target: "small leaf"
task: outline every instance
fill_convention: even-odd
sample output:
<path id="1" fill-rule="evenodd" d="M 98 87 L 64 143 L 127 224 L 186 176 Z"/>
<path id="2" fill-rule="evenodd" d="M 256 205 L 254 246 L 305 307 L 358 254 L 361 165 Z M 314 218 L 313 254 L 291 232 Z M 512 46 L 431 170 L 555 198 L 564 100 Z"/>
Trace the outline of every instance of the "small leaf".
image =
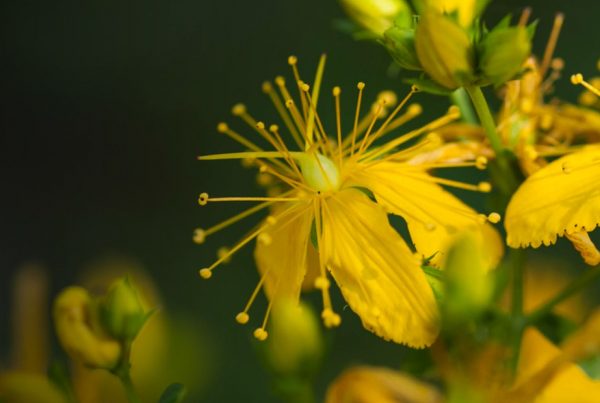
<path id="1" fill-rule="evenodd" d="M 187 391 L 184 385 L 179 383 L 173 383 L 167 387 L 161 396 L 158 403 L 181 403 L 185 397 Z"/>

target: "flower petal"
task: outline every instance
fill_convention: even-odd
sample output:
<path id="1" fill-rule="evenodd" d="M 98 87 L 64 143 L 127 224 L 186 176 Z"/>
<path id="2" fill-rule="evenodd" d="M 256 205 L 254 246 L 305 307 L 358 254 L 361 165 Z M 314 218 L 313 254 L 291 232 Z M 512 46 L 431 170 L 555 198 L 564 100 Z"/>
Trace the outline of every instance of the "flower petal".
<path id="1" fill-rule="evenodd" d="M 385 211 L 357 189 L 347 189 L 323 201 L 323 234 L 319 252 L 324 253 L 324 259 L 350 307 L 360 316 L 365 327 L 386 340 L 391 340 L 414 347 L 421 348 L 432 344 L 438 333 L 438 312 L 433 293 L 415 257 L 397 232 L 390 226 Z"/>
<path id="2" fill-rule="evenodd" d="M 285 216 L 266 229 L 257 241 L 255 251 L 255 260 L 260 273 L 265 277 L 264 283 L 265 291 L 270 300 L 299 300 L 302 284 L 308 269 L 309 260 L 315 260 L 315 253 L 309 254 L 308 250 L 310 239 L 310 234 L 313 217 L 312 211 L 307 204 L 299 204 L 291 209 Z M 274 216 L 278 215 L 274 211 Z"/>
<path id="3" fill-rule="evenodd" d="M 522 247 L 554 244 L 558 236 L 575 233 L 583 229 L 588 232 L 596 228 L 600 223 L 600 146 L 592 146 L 554 161 L 528 178 L 514 194 L 507 208 L 505 223 L 508 244 L 513 247 Z"/>
<path id="4" fill-rule="evenodd" d="M 352 178 L 360 186 L 367 187 L 375 195 L 377 202 L 394 214 L 403 217 L 408 225 L 412 240 L 418 252 L 424 257 L 436 255 L 434 262 L 438 260 L 448 246 L 452 234 L 467 229 L 474 230 L 489 248 L 489 267 L 495 266 L 503 253 L 502 241 L 494 228 L 488 225 L 482 224 L 479 214 L 433 181 L 430 175 L 416 167 L 405 164 L 392 162 L 382 162 L 363 170 Z"/>

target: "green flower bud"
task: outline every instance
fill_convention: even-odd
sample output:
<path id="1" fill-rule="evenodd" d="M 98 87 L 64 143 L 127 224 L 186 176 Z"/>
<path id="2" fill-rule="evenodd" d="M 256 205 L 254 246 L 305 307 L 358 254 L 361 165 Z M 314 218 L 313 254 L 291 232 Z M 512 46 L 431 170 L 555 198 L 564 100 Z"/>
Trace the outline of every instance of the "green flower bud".
<path id="1" fill-rule="evenodd" d="M 422 70 L 415 48 L 415 31 L 411 28 L 403 28 L 395 26 L 384 32 L 384 43 L 390 54 L 396 63 L 402 68 L 410 70 Z"/>
<path id="2" fill-rule="evenodd" d="M 447 254 L 444 265 L 445 277 L 445 297 L 442 307 L 445 322 L 449 326 L 455 326 L 476 318 L 488 305 L 492 296 L 493 288 L 491 280 L 487 273 L 485 261 L 481 245 L 471 233 L 463 233 L 457 237 Z"/>
<path id="3" fill-rule="evenodd" d="M 269 337 L 265 344 L 265 354 L 270 368 L 279 375 L 307 375 L 314 372 L 320 363 L 323 352 L 323 342 L 319 324 L 319 320 L 309 306 L 289 300 L 275 302 L 272 311 L 270 322 Z"/>
<path id="4" fill-rule="evenodd" d="M 523 68 L 523 64 L 529 56 L 531 51 L 531 41 L 529 32 L 525 27 L 515 26 L 517 27 L 498 28 L 485 35 L 479 45 L 480 55 L 479 67 L 485 78 L 489 80 L 493 85 L 498 86 L 514 78 Z"/>
<path id="5" fill-rule="evenodd" d="M 401 0 L 340 0 L 341 5 L 352 20 L 375 36 L 381 37 L 386 30 L 392 27 L 395 23 L 401 26 L 410 26 L 412 18 L 412 11 L 405 1 Z"/>
<path id="6" fill-rule="evenodd" d="M 420 63 L 424 70 L 432 79 L 445 88 L 454 89 L 465 85 L 473 80 L 473 50 L 471 41 L 466 31 L 454 22 L 450 17 L 434 12 L 426 12 L 421 18 L 416 30 L 415 44 L 416 50 Z"/>
<path id="7" fill-rule="evenodd" d="M 107 293 L 100 302 L 99 307 L 100 317 L 103 326 L 110 335 L 118 340 L 131 341 L 135 338 L 153 311 L 146 312 L 135 288 L 131 283 L 127 276 L 114 282 L 109 288 Z"/>

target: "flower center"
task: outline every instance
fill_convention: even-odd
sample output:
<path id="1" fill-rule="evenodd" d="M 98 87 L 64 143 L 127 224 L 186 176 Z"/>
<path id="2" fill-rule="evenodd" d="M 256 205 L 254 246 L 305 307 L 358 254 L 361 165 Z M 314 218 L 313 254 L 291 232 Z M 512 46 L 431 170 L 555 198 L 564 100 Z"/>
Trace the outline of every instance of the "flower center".
<path id="1" fill-rule="evenodd" d="M 311 154 L 306 154 L 303 158 L 299 158 L 299 164 L 304 178 L 309 186 L 311 186 L 314 190 L 322 192 L 331 191 L 339 189 L 340 183 L 340 177 L 338 168 L 332 160 L 321 154 L 313 153 Z"/>

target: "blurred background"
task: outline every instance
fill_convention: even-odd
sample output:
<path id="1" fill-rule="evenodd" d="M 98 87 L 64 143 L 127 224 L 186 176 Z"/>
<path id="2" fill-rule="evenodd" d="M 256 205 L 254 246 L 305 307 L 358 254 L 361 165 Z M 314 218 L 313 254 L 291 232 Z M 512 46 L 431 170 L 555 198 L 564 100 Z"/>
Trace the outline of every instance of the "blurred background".
<path id="1" fill-rule="evenodd" d="M 240 210 L 240 205 L 197 206 L 197 195 L 205 190 L 212 195 L 260 195 L 254 171 L 243 168 L 238 162 L 197 162 L 196 155 L 240 150 L 236 144 L 219 135 L 215 128 L 219 121 L 235 122 L 229 112 L 232 105 L 243 101 L 255 116 L 270 122 L 276 118 L 269 101 L 260 90 L 261 83 L 281 73 L 289 77 L 288 55 L 297 54 L 304 77 L 312 77 L 320 53 L 328 53 L 324 88 L 338 85 L 348 89 L 365 80 L 370 101 L 382 89 L 408 90 L 401 80 L 387 75 L 390 60 L 384 49 L 369 42 L 357 42 L 334 27 L 334 21 L 344 16 L 336 1 L 284 1 L 268 0 L 221 2 L 180 0 L 176 1 L 84 2 L 11 1 L 1 3 L 2 55 L 0 141 L 2 170 L 0 265 L 0 369 L 10 367 L 15 340 L 11 335 L 13 286 L 18 270 L 31 263 L 43 268 L 49 286 L 44 308 L 49 316 L 51 299 L 65 286 L 85 283 L 93 266 L 127 264 L 145 272 L 155 286 L 161 315 L 180 325 L 187 342 L 169 342 L 181 348 L 172 350 L 183 370 L 165 374 L 163 388 L 182 372 L 193 392 L 189 401 L 218 402 L 273 402 L 268 375 L 254 352 L 251 327 L 240 327 L 234 320 L 258 280 L 250 246 L 239 253 L 208 282 L 200 280 L 196 271 L 214 261 L 218 247 L 231 245 L 250 228 L 252 219 L 215 235 L 199 246 L 192 243 L 193 228 L 210 226 Z M 600 42 L 596 27 L 600 6 L 596 1 L 506 0 L 493 2 L 485 17 L 491 25 L 508 12 L 519 13 L 526 4 L 533 7 L 533 18 L 540 18 L 535 51 L 541 54 L 556 12 L 563 11 L 567 19 L 555 53 L 566 60 L 565 76 L 578 72 L 594 76 Z M 320 391 L 346 366 L 361 363 L 399 367 L 407 354 L 415 354 L 364 331 L 351 310 L 343 310 L 343 327 L 327 333 L 328 353 L 317 384 Z M 417 101 L 425 106 L 424 122 L 448 108 L 447 100 L 422 94 Z M 545 252 L 564 255 L 577 268 L 583 266 L 569 245 L 562 244 Z M 574 102 L 578 91 L 564 79 L 557 84 L 557 95 Z M 50 342 L 50 359 L 63 357 L 50 328 L 46 329 Z M 255 321 L 267 305 L 262 297 L 255 307 Z M 333 110 L 324 108 L 325 121 L 331 122 Z"/>

